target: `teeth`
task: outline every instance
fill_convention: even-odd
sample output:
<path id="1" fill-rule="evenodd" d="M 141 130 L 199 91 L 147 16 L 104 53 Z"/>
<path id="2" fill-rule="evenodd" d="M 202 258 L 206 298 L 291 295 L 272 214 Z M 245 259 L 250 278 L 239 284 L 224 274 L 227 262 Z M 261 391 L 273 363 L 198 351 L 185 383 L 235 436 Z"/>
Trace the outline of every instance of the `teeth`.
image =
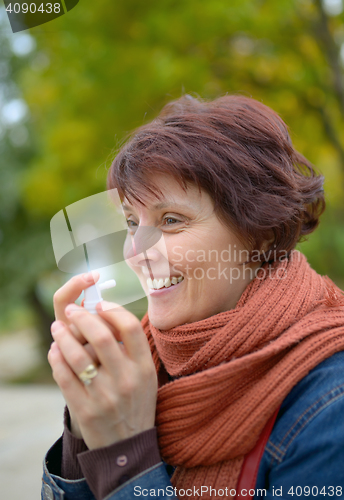
<path id="1" fill-rule="evenodd" d="M 155 289 L 159 289 L 163 287 L 164 283 L 165 282 L 161 279 L 157 280 L 158 279 L 154 279 L 153 282 L 153 288 Z"/>
<path id="2" fill-rule="evenodd" d="M 171 286 L 172 284 L 174 285 L 181 282 L 184 278 L 181 276 L 179 277 L 172 277 L 172 280 L 168 277 L 164 279 L 160 278 L 161 279 L 155 279 L 153 280 L 150 278 L 147 279 L 147 285 L 149 289 L 160 289 L 164 287 L 167 288 Z"/>

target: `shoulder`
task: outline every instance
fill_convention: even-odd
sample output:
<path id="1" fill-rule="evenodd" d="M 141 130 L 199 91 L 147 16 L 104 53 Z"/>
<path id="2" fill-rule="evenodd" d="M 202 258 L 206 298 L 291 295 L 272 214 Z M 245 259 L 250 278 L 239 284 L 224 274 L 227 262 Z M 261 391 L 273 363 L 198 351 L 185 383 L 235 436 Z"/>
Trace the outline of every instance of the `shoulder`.
<path id="1" fill-rule="evenodd" d="M 311 422 L 323 413 L 330 413 L 331 408 L 337 411 L 344 406 L 344 350 L 333 355 L 319 364 L 293 388 L 282 404 L 278 417 L 269 441 L 274 446 L 278 446 L 278 450 L 281 455 L 285 454 L 292 442 Z M 336 423 L 332 422 L 331 426 Z"/>
<path id="2" fill-rule="evenodd" d="M 288 476 L 293 477 L 295 482 L 297 476 L 303 472 L 304 481 L 321 481 L 321 476 L 325 477 L 336 476 L 340 484 L 344 484 L 344 473 L 339 464 L 344 462 L 344 352 L 340 351 L 319 364 L 304 377 L 292 390 L 284 400 L 264 452 L 259 471 L 259 481 L 262 485 L 262 479 L 270 473 L 274 478 Z"/>
<path id="3" fill-rule="evenodd" d="M 318 365 L 305 377 L 295 386 L 286 398 L 283 403 L 268 443 L 268 448 L 277 460 L 282 460 L 295 439 L 304 432 L 311 422 L 317 418 L 321 420 L 326 419 L 326 415 L 331 415 L 330 427 L 333 428 L 337 422 L 333 420 L 334 414 L 340 412 L 344 407 L 344 352 L 342 351 L 335 354 Z"/>

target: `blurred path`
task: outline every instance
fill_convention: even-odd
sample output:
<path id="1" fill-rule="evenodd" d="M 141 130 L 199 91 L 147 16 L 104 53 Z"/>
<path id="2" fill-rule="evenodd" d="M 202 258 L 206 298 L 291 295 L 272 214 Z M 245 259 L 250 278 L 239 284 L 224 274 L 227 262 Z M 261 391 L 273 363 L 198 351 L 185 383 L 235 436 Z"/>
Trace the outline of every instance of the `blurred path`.
<path id="1" fill-rule="evenodd" d="M 63 426 L 62 421 L 63 415 L 64 401 L 57 387 L 51 386 L 10 386 L 0 385 L 0 498 L 4 500 L 40 500 L 40 494 L 43 457 L 48 449 L 61 434 Z"/>

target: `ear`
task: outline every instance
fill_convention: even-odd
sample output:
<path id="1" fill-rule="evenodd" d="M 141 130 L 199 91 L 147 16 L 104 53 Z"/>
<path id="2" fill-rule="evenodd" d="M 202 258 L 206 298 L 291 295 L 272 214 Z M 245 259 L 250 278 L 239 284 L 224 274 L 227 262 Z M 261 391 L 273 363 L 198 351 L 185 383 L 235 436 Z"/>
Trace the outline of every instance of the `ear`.
<path id="1" fill-rule="evenodd" d="M 262 246 L 260 250 L 261 253 L 264 252 L 266 253 L 269 248 L 274 241 L 275 240 L 275 236 L 271 233 L 271 236 L 263 242 Z"/>

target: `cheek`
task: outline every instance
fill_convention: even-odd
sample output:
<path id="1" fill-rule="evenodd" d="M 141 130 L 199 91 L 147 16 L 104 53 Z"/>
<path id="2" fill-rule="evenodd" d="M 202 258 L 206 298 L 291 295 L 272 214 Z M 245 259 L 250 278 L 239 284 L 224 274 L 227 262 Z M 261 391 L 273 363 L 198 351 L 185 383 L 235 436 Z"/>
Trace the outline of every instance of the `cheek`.
<path id="1" fill-rule="evenodd" d="M 166 237 L 165 244 L 169 262 L 172 264 L 179 264 L 184 267 L 188 264 L 190 265 L 194 263 L 192 261 L 196 259 L 199 249 L 204 248 L 204 242 L 203 244 L 204 237 L 200 238 L 200 235 L 192 234 L 188 233 L 181 233 L 180 235 L 176 235 L 169 241 Z"/>

